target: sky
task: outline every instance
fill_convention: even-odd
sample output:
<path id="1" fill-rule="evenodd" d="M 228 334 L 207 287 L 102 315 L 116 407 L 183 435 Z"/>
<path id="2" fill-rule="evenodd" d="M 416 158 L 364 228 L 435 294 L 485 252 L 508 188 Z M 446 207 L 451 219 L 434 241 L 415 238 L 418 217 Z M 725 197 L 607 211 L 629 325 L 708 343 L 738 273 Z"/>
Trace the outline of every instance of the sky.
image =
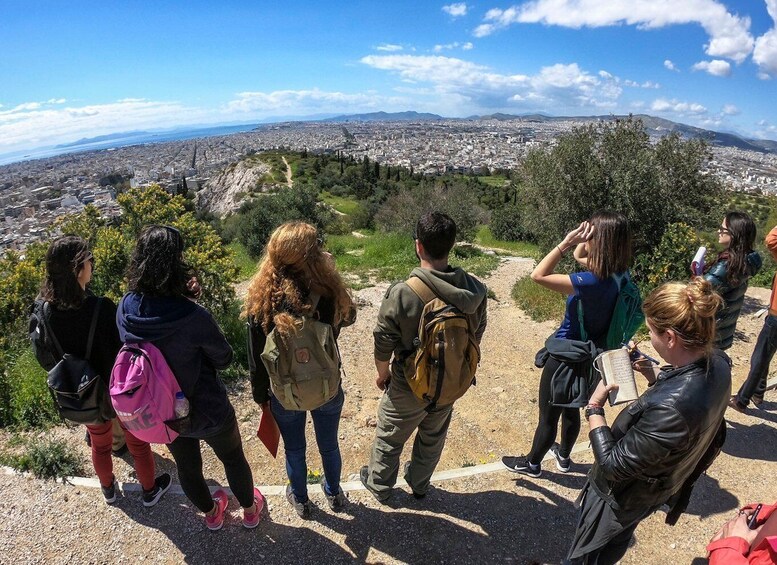
<path id="1" fill-rule="evenodd" d="M 294 117 L 412 110 L 454 117 L 503 113 L 569 116 L 645 113 L 700 127 L 756 138 L 777 139 L 777 0 L 561 0 L 436 2 L 427 0 L 352 1 L 340 0 L 233 1 L 157 0 L 153 2 L 1 0 L 0 5 L 0 154 L 29 150 L 111 133 L 202 125 L 238 124 Z"/>

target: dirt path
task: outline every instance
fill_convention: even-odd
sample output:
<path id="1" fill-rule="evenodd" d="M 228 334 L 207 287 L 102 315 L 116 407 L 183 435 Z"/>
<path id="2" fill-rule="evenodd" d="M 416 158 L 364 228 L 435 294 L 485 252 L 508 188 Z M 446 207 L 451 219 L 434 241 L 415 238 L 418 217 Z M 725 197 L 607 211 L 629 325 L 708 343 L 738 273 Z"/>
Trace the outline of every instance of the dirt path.
<path id="1" fill-rule="evenodd" d="M 282 156 L 282 159 L 286 167 L 285 175 L 286 179 L 286 183 L 289 188 L 293 187 L 292 170 L 285 156 Z"/>
<path id="2" fill-rule="evenodd" d="M 571 536 L 575 515 L 573 504 L 592 460 L 588 451 L 575 457 L 574 472 L 564 476 L 549 465 L 540 480 L 517 480 L 505 471 L 440 483 L 423 503 L 399 494 L 393 507 L 381 507 L 367 493 L 353 492 L 347 513 L 331 514 L 313 484 L 310 493 L 319 508 L 310 522 L 299 521 L 282 497 L 269 497 L 270 518 L 253 533 L 237 527 L 233 500 L 233 519 L 222 533 L 209 534 L 184 497 L 171 497 L 152 510 L 144 510 L 133 493 L 112 509 L 103 505 L 99 491 L 51 484 L 19 477 L 0 476 L 0 562 L 114 562 L 146 558 L 156 562 L 229 563 L 260 559 L 300 563 L 351 562 L 558 563 Z M 486 282 L 497 297 L 489 302 L 489 322 L 482 346 L 483 354 L 477 385 L 457 403 L 445 449 L 438 471 L 497 461 L 502 454 L 527 452 L 536 423 L 539 371 L 531 365 L 535 353 L 559 322 L 533 323 L 509 298 L 513 283 L 532 269 L 532 260 L 505 257 Z M 723 454 L 700 482 L 689 513 L 673 529 L 663 524 L 663 513 L 652 517 L 636 531 L 637 542 L 622 563 L 688 563 L 703 555 L 706 542 L 737 505 L 756 500 L 777 500 L 775 439 L 777 430 L 777 393 L 769 392 L 765 410 L 728 414 L 729 437 Z M 380 393 L 374 385 L 372 330 L 386 283 L 356 292 L 359 308 L 357 323 L 343 331 L 340 342 L 345 368 L 343 384 L 347 396 L 340 431 L 344 478 L 352 477 L 366 461 L 375 431 L 373 424 Z M 259 413 L 246 382 L 231 389 L 247 456 L 257 484 L 283 485 L 286 480 L 282 453 L 274 461 L 255 437 Z M 734 387 L 738 388 L 745 376 L 755 338 L 764 321 L 755 315 L 768 300 L 768 289 L 750 289 L 740 321 L 738 338 L 729 353 L 734 361 Z M 67 439 L 89 461 L 80 429 L 58 428 L 51 433 Z M 207 476 L 224 485 L 223 470 L 207 447 L 203 454 Z M 176 474 L 167 448 L 156 446 L 158 467 Z M 134 480 L 132 468 L 121 460 L 114 471 L 121 480 Z M 322 468 L 315 448 L 308 449 L 310 469 Z M 315 446 L 312 426 L 308 426 L 308 446 Z M 101 543 L 97 539 L 125 540 Z"/>

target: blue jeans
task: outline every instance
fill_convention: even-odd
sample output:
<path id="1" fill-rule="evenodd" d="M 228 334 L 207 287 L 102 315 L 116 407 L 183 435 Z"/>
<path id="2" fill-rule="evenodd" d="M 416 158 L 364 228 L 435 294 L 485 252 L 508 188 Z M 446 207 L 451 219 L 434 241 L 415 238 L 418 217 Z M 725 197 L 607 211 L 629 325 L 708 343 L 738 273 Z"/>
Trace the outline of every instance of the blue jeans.
<path id="1" fill-rule="evenodd" d="M 275 397 L 271 397 L 271 409 L 279 428 L 284 444 L 286 459 L 286 468 L 292 491 L 298 502 L 308 501 L 307 488 L 306 440 L 305 432 L 307 411 L 286 410 Z M 334 495 L 340 492 L 340 478 L 342 463 L 338 440 L 338 431 L 340 418 L 344 402 L 344 393 L 341 387 L 336 396 L 331 400 L 317 409 L 311 411 L 316 439 L 323 466 L 325 480 L 324 487 L 327 494 Z"/>
<path id="2" fill-rule="evenodd" d="M 770 362 L 777 351 L 777 316 L 767 315 L 762 329 L 758 337 L 751 359 L 751 366 L 748 376 L 736 396 L 738 402 L 744 406 L 748 406 L 753 395 L 762 397 L 765 391 Z"/>

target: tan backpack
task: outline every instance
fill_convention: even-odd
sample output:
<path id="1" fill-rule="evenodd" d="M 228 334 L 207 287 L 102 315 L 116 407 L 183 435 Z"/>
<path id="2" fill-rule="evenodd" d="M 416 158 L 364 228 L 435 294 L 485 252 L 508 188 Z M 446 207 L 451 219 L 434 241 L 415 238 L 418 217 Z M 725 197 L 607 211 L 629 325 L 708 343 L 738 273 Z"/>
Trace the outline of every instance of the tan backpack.
<path id="1" fill-rule="evenodd" d="M 301 327 L 297 332 L 284 339 L 273 329 L 267 337 L 261 359 L 269 374 L 272 393 L 282 406 L 288 410 L 314 410 L 334 398 L 338 391 L 340 380 L 340 359 L 332 326 L 309 316 L 301 316 Z M 318 296 L 312 296 L 314 311 L 318 301 Z"/>
<path id="2" fill-rule="evenodd" d="M 455 306 L 446 302 L 437 296 L 420 278 L 412 277 L 405 282 L 421 299 L 424 305 L 419 323 L 418 336 L 414 342 L 416 346 L 416 352 L 409 355 L 404 364 L 404 374 L 415 396 L 431 406 L 451 404 L 465 393 L 474 382 L 476 370 L 480 359 L 480 349 L 466 315 Z"/>

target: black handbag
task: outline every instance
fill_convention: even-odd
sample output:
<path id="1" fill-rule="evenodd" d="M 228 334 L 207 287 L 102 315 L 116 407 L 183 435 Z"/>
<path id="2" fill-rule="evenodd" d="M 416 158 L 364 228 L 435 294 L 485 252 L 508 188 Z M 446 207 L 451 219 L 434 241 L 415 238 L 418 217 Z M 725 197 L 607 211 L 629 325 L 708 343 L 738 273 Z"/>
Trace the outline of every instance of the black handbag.
<path id="1" fill-rule="evenodd" d="M 46 332 L 50 338 L 60 359 L 48 373 L 47 383 L 59 413 L 63 419 L 79 424 L 95 425 L 104 423 L 115 416 L 109 398 L 106 382 L 89 363 L 102 298 L 98 298 L 90 326 L 85 357 L 64 352 L 50 327 L 46 327 Z M 48 319 L 48 303 L 44 303 L 44 320 Z"/>

